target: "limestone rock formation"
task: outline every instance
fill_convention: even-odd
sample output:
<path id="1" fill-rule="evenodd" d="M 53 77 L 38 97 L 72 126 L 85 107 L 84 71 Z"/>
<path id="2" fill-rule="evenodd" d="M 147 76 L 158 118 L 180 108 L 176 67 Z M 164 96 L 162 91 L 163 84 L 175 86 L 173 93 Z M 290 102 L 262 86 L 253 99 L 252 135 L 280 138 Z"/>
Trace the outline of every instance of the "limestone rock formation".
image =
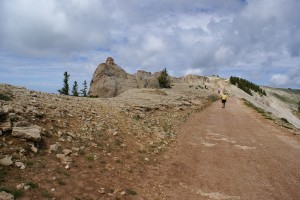
<path id="1" fill-rule="evenodd" d="M 128 73 L 116 64 L 114 62 L 114 58 L 108 57 L 105 63 L 100 64 L 95 71 L 92 79 L 89 92 L 89 96 L 104 97 L 104 98 L 113 97 L 118 95 L 130 89 L 137 88 L 158 88 L 159 84 L 157 78 L 160 73 L 156 73 L 152 74 L 149 72 L 139 70 L 136 74 L 132 75 Z"/>

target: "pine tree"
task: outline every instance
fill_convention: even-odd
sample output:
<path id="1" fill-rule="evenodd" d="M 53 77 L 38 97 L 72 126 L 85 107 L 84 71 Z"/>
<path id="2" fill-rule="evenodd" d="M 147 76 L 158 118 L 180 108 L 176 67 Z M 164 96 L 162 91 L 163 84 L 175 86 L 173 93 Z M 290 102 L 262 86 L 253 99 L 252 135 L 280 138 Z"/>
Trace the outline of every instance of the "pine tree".
<path id="1" fill-rule="evenodd" d="M 69 75 L 67 71 L 65 72 L 64 73 L 64 81 L 63 79 L 64 84 L 63 88 L 58 90 L 59 93 L 63 95 L 69 95 L 69 86 L 68 82 L 70 75 L 70 73 Z"/>
<path id="2" fill-rule="evenodd" d="M 158 78 L 159 84 L 161 88 L 171 88 L 170 82 L 170 78 L 166 69 L 165 67 L 164 70 L 163 70 Z"/>
<path id="3" fill-rule="evenodd" d="M 74 83 L 72 91 L 73 96 L 79 96 L 78 91 L 78 86 L 77 81 L 74 81 Z"/>
<path id="4" fill-rule="evenodd" d="M 82 88 L 81 93 L 83 97 L 87 97 L 87 83 L 85 79 L 83 85 L 83 90 Z"/>

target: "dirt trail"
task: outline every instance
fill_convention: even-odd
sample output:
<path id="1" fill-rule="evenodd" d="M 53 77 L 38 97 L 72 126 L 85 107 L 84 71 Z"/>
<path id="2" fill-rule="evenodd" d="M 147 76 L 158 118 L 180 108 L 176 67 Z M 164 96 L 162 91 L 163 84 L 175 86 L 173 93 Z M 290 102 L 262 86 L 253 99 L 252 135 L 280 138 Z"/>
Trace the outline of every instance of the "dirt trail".
<path id="1" fill-rule="evenodd" d="M 240 100 L 234 99 L 230 99 L 225 109 L 221 109 L 221 103 L 217 102 L 213 104 L 207 109 L 189 119 L 181 128 L 179 132 L 177 141 L 171 146 L 157 166 L 150 169 L 144 177 L 137 195 L 134 199 L 173 199 L 184 200 L 209 199 L 300 199 L 300 145 L 299 136 L 294 136 L 286 130 L 263 118 L 253 110 L 244 105 Z"/>

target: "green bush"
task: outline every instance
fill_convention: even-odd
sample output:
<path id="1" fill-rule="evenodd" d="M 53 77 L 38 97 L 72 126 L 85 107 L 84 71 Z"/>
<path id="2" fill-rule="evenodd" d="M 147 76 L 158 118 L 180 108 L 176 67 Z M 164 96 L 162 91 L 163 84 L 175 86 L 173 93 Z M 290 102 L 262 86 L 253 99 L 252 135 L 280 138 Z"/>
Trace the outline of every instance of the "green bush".
<path id="1" fill-rule="evenodd" d="M 6 101 L 10 101 L 11 99 L 12 98 L 8 96 L 5 94 L 1 94 L 0 92 L 0 100 Z"/>
<path id="2" fill-rule="evenodd" d="M 300 114 L 300 100 L 298 103 L 298 111 Z"/>
<path id="3" fill-rule="evenodd" d="M 171 88 L 170 79 L 170 78 L 166 69 L 166 67 L 161 73 L 159 77 L 158 78 L 159 84 L 161 88 Z"/>

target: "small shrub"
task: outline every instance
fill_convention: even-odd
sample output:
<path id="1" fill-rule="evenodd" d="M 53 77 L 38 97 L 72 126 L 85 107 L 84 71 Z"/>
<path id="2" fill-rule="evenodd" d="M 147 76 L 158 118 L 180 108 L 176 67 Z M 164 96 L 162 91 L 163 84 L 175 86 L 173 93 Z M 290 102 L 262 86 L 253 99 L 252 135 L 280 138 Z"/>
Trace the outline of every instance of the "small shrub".
<path id="1" fill-rule="evenodd" d="M 94 156 L 93 155 L 89 155 L 86 157 L 88 161 L 94 161 Z"/>
<path id="2" fill-rule="evenodd" d="M 212 95 L 208 96 L 208 99 L 212 102 L 214 102 L 218 100 L 219 99 L 217 95 Z"/>
<path id="3" fill-rule="evenodd" d="M 298 103 L 298 111 L 300 114 L 300 100 Z"/>
<path id="4" fill-rule="evenodd" d="M 127 189 L 125 190 L 126 194 L 134 195 L 137 195 L 137 192 L 131 189 Z"/>
<path id="5" fill-rule="evenodd" d="M 170 78 L 166 69 L 166 67 L 161 73 L 159 77 L 158 76 L 159 86 L 162 88 L 171 88 L 170 79 Z"/>
<path id="6" fill-rule="evenodd" d="M 0 100 L 6 101 L 10 101 L 11 99 L 12 98 L 4 94 L 2 94 L 0 92 Z"/>
<path id="7" fill-rule="evenodd" d="M 60 185 L 66 185 L 64 181 L 60 178 L 56 178 L 56 182 Z"/>
<path id="8" fill-rule="evenodd" d="M 39 187 L 37 183 L 29 182 L 25 184 L 31 188 L 31 189 L 38 188 Z"/>
<path id="9" fill-rule="evenodd" d="M 78 153 L 80 154 L 78 155 L 85 155 L 85 151 L 83 149 L 79 149 Z"/>

